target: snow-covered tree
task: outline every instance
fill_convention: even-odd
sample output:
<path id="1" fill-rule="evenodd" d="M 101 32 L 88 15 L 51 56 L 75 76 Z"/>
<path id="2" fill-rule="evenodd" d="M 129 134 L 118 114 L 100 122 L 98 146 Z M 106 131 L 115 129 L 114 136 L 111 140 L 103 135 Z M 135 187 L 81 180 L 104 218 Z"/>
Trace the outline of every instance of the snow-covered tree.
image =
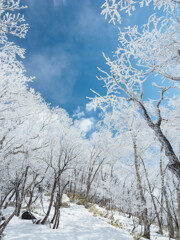
<path id="1" fill-rule="evenodd" d="M 161 128 L 162 121 L 161 108 L 165 93 L 171 88 L 176 86 L 180 78 L 179 63 L 180 65 L 179 44 L 179 38 L 180 22 L 175 11 L 179 9 L 179 1 L 160 1 L 139 1 L 141 7 L 145 5 L 149 5 L 152 2 L 156 8 L 163 10 L 167 13 L 163 12 L 161 17 L 157 17 L 155 13 L 148 18 L 148 23 L 144 24 L 142 29 L 139 29 L 138 26 L 128 27 L 124 30 L 120 30 L 119 37 L 119 45 L 114 55 L 114 59 L 112 60 L 104 55 L 106 62 L 110 69 L 110 74 L 100 69 L 104 76 L 99 77 L 99 80 L 104 81 L 107 91 L 105 96 L 98 95 L 94 100 L 95 103 L 105 107 L 112 105 L 122 104 L 126 101 L 132 101 L 137 105 L 148 125 L 154 132 L 160 143 L 163 145 L 165 153 L 169 160 L 168 168 L 174 173 L 179 180 L 180 176 L 180 166 L 178 157 L 167 137 L 165 135 Z M 121 11 L 125 11 L 130 14 L 135 8 L 136 2 L 130 1 L 110 1 L 106 0 L 104 4 L 102 13 L 110 17 L 110 21 L 117 22 L 121 22 Z M 145 88 L 147 81 L 152 83 L 156 89 L 160 91 L 160 98 L 154 101 L 153 92 L 151 98 L 154 102 L 154 112 L 153 114 L 148 111 L 147 102 L 145 96 Z"/>
<path id="2" fill-rule="evenodd" d="M 118 44 L 117 50 L 114 53 L 112 59 L 103 54 L 110 71 L 99 69 L 103 75 L 97 78 L 105 83 L 106 90 L 106 94 L 102 96 L 94 91 L 96 95 L 93 100 L 96 106 L 100 107 L 105 111 L 113 112 L 112 108 L 120 111 L 130 103 L 135 106 L 136 116 L 140 112 L 147 125 L 151 130 L 149 135 L 156 137 L 163 149 L 168 161 L 168 167 L 175 176 L 180 180 L 180 162 L 178 156 L 178 149 L 176 144 L 172 139 L 180 135 L 173 131 L 173 137 L 171 136 L 172 132 L 168 126 L 168 122 L 166 122 L 168 112 L 171 112 L 172 108 L 164 108 L 163 103 L 167 100 L 172 103 L 171 98 L 167 99 L 167 92 L 173 88 L 179 95 L 180 67 L 180 56 L 179 52 L 180 46 L 179 40 L 180 32 L 180 21 L 178 17 L 179 6 L 180 2 L 171 0 L 165 1 L 134 1 L 112 0 L 106 0 L 102 6 L 102 14 L 108 19 L 119 27 Z M 122 14 L 126 13 L 130 16 L 135 10 L 140 12 L 142 8 L 151 8 L 154 12 L 143 26 L 128 26 L 125 28 L 121 24 L 123 21 Z M 152 84 L 152 87 L 150 99 L 147 100 L 146 95 L 148 84 Z M 178 102 L 173 101 L 173 108 L 178 110 Z M 157 95 L 159 90 L 159 98 L 153 95 Z M 173 123 L 172 116 L 170 124 Z M 180 210 L 179 212 L 179 222 L 180 220 Z"/>
<path id="3" fill-rule="evenodd" d="M 27 7 L 28 6 L 25 6 L 21 5 L 20 0 L 2 0 L 0 3 L 0 43 L 2 44 L 8 41 L 8 36 L 6 35 L 10 34 L 18 37 L 23 38 L 25 37 L 29 27 L 27 23 L 25 23 L 25 21 L 24 16 L 19 13 L 15 14 L 14 12 Z"/>

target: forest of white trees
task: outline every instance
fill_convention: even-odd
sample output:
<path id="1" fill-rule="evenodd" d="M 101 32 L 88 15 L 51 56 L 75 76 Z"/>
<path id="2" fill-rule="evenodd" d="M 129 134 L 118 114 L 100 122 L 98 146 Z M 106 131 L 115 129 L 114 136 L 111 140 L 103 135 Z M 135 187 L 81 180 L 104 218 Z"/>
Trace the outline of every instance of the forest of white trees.
<path id="1" fill-rule="evenodd" d="M 102 75 L 97 78 L 104 82 L 107 92 L 103 97 L 94 91 L 95 96 L 92 100 L 95 107 L 102 109 L 101 117 L 98 121 L 95 131 L 88 137 L 83 136 L 79 128 L 69 116 L 66 110 L 58 107 L 51 108 L 34 89 L 29 88 L 29 83 L 34 79 L 26 77 L 26 70 L 23 65 L 25 50 L 9 40 L 10 36 L 25 38 L 29 26 L 19 11 L 26 7 L 21 4 L 20 0 L 0 0 L 0 145 L 0 237 L 14 215 L 20 216 L 22 205 L 26 205 L 26 209 L 30 210 L 33 203 L 39 200 L 43 203 L 43 194 L 50 193 L 50 199 L 48 209 L 41 220 L 40 224 L 44 224 L 50 220 L 54 230 L 60 226 L 60 213 L 63 193 L 68 193 L 74 198 L 78 195 L 83 196 L 83 203 L 87 208 L 90 203 L 96 203 L 110 209 L 116 209 L 126 213 L 131 217 L 138 217 L 139 221 L 143 228 L 142 235 L 150 240 L 150 227 L 154 222 L 158 225 L 159 233 L 163 233 L 164 229 L 168 229 L 169 237 L 180 239 L 180 96 L 180 20 L 178 16 L 180 0 L 143 0 L 139 1 L 125 0 L 104 0 L 101 12 L 109 22 L 119 28 L 123 19 L 121 14 L 131 15 L 138 7 L 154 8 L 154 14 L 150 16 L 147 23 L 141 28 L 134 26 L 119 30 L 118 47 L 112 59 L 103 54 L 109 70 L 99 69 Z M 153 91 L 150 99 L 146 98 L 146 82 L 153 84 L 155 91 L 159 93 L 159 98 L 155 100 Z M 14 209 L 4 222 L 2 219 L 3 210 L 12 205 Z M 53 218 L 49 220 L 49 213 L 54 210 Z"/>

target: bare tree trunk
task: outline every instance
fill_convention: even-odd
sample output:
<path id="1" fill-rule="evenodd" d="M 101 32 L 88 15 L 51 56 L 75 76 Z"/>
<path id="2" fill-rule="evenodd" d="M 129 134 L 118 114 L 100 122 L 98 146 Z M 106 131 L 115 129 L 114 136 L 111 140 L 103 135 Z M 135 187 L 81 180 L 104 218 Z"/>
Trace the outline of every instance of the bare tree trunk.
<path id="1" fill-rule="evenodd" d="M 163 93 L 165 92 L 162 92 L 162 96 L 161 98 L 158 102 L 156 106 L 157 114 L 157 122 L 155 123 L 153 122 L 148 113 L 145 107 L 141 101 L 134 99 L 134 100 L 139 107 L 142 113 L 143 117 L 147 123 L 149 127 L 153 130 L 158 140 L 162 145 L 165 151 L 165 155 L 166 155 L 169 161 L 168 167 L 171 172 L 177 177 L 178 181 L 180 181 L 180 162 L 174 151 L 172 146 L 167 138 L 166 138 L 161 129 L 161 125 L 162 119 L 159 107 L 163 99 Z"/>
<path id="2" fill-rule="evenodd" d="M 14 196 L 16 192 L 15 193 L 15 189 L 13 192 L 8 199 L 8 200 L 5 204 L 3 208 L 6 209 L 9 203 Z"/>
<path id="3" fill-rule="evenodd" d="M 137 181 L 137 186 L 139 193 L 140 198 L 143 208 L 142 216 L 143 218 L 144 230 L 143 237 L 144 237 L 148 239 L 150 239 L 150 224 L 148 220 L 148 213 L 146 205 L 146 201 L 144 196 L 142 184 L 140 175 L 139 170 L 139 164 L 137 150 L 136 141 L 134 136 L 133 138 L 134 155 L 135 166 Z"/>
<path id="4" fill-rule="evenodd" d="M 44 218 L 41 222 L 41 224 L 45 224 L 45 223 L 47 220 L 50 213 L 54 198 L 54 193 L 56 188 L 57 182 L 56 178 L 55 176 L 54 181 L 53 188 L 52 189 L 50 201 L 49 205 L 48 210 Z"/>
<path id="5" fill-rule="evenodd" d="M 4 231 L 8 224 L 14 216 L 16 211 L 15 209 L 14 211 L 5 222 L 0 228 L 0 237 L 1 237 Z"/>
<path id="6" fill-rule="evenodd" d="M 55 207 L 53 217 L 51 220 L 51 224 L 53 224 L 56 216 L 56 208 L 57 200 L 57 196 L 56 199 L 54 202 L 54 209 Z"/>
<path id="7" fill-rule="evenodd" d="M 33 196 L 35 188 L 38 188 L 36 187 L 40 188 L 40 185 L 43 181 L 45 177 L 45 175 L 41 178 L 41 180 L 37 182 L 36 182 L 32 188 L 32 190 L 30 190 L 30 197 L 28 203 L 27 202 L 27 207 L 25 208 L 29 209 L 32 203 L 33 204 L 38 198 L 38 197 L 37 195 L 33 201 Z M 48 168 L 48 166 L 45 171 L 45 173 L 47 172 Z"/>
<path id="8" fill-rule="evenodd" d="M 86 188 L 85 201 L 84 203 L 85 207 L 88 207 L 88 200 L 90 188 L 90 184 L 88 183 Z"/>
<path id="9" fill-rule="evenodd" d="M 167 193 L 165 186 L 164 179 L 164 173 L 162 163 L 162 159 L 160 156 L 160 166 L 161 182 L 162 188 L 165 199 L 166 206 L 168 218 L 168 224 L 169 236 L 170 238 L 174 238 L 174 231 L 173 220 L 172 215 L 170 211 L 168 198 Z M 162 149 L 161 150 L 162 152 Z"/>
<path id="10" fill-rule="evenodd" d="M 0 210 L 3 206 L 3 205 L 5 202 L 10 193 L 15 189 L 13 188 L 7 193 L 6 194 L 2 200 L 0 204 Z"/>
<path id="11" fill-rule="evenodd" d="M 180 191 L 178 188 L 178 210 L 177 208 L 178 214 L 178 229 L 177 240 L 180 240 Z"/>
<path id="12" fill-rule="evenodd" d="M 22 203 L 24 198 L 25 186 L 27 179 L 28 174 L 29 166 L 27 166 L 25 172 L 24 180 L 23 183 L 21 191 L 21 196 L 18 196 L 17 206 L 16 207 L 16 211 L 15 215 L 18 216 L 20 215 L 21 207 L 22 207 Z"/>
<path id="13" fill-rule="evenodd" d="M 150 184 L 148 175 L 146 167 L 143 159 L 141 158 L 142 163 L 145 171 L 146 179 L 147 181 L 150 194 L 153 204 L 157 220 L 158 221 L 159 231 L 160 234 L 163 234 L 162 227 L 162 222 L 159 216 L 159 214 L 157 210 L 157 208 L 153 194 L 152 189 Z"/>
<path id="14" fill-rule="evenodd" d="M 9 223 L 15 214 L 16 214 L 17 210 L 16 207 L 14 211 L 15 212 L 13 212 L 1 227 L 0 230 L 0 236 L 1 236 L 6 227 Z M 27 188 L 26 188 L 24 192 L 23 190 L 24 194 L 24 198 L 25 197 L 28 191 L 36 180 L 38 176 L 38 174 L 36 174 L 34 178 Z M 23 197 L 22 200 L 23 202 Z M 22 202 L 21 203 L 22 205 Z"/>
<path id="15" fill-rule="evenodd" d="M 94 167 L 95 169 L 95 165 L 96 157 L 93 162 L 91 167 L 89 167 L 88 177 L 87 181 L 85 199 L 85 207 L 86 207 L 89 205 L 87 204 L 90 190 L 92 184 L 99 170 L 105 159 L 104 157 L 99 163 L 95 171 L 94 172 L 93 174 Z"/>
<path id="16" fill-rule="evenodd" d="M 62 188 L 61 190 L 60 183 L 60 178 L 58 181 L 58 191 L 56 200 L 55 205 L 55 211 L 53 219 L 51 222 L 55 221 L 54 222 L 53 229 L 58 229 L 60 220 L 60 208 L 62 204 L 62 201 L 63 193 L 65 189 L 69 183 L 69 180 Z"/>
<path id="17" fill-rule="evenodd" d="M 74 184 L 73 195 L 72 200 L 74 203 L 76 191 L 76 182 L 77 172 L 75 168 L 74 173 L 74 177 L 75 181 Z"/>
<path id="18" fill-rule="evenodd" d="M 32 190 L 30 190 L 30 195 L 29 200 L 27 204 L 27 207 L 25 208 L 30 209 L 30 207 L 32 203 L 33 198 L 34 186 Z"/>
<path id="19" fill-rule="evenodd" d="M 54 218 L 51 222 L 53 223 L 54 221 L 53 229 L 58 229 L 59 225 L 60 215 L 60 209 L 61 203 L 60 194 L 60 190 L 59 188 L 57 195 L 55 205 L 55 210 L 54 215 L 53 219 Z"/>

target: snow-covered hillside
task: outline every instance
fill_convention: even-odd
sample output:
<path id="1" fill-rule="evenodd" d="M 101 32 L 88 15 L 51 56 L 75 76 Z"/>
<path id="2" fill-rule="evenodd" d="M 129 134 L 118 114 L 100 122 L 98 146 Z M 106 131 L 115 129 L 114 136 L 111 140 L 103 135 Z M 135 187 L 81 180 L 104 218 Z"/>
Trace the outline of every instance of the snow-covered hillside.
<path id="1" fill-rule="evenodd" d="M 5 240 L 11 240 L 15 239 L 22 240 L 32 240 L 30 239 L 37 240 L 68 240 L 86 240 L 90 239 L 95 240 L 103 240 L 107 239 L 118 240 L 118 239 L 125 240 L 133 239 L 127 231 L 117 229 L 97 218 L 93 217 L 91 213 L 86 209 L 82 206 L 76 205 L 72 203 L 70 208 L 64 208 L 62 211 L 61 222 L 60 229 L 56 230 L 50 229 L 48 225 L 42 226 L 44 225 L 33 225 L 31 221 L 27 220 L 22 220 L 16 217 L 12 221 L 7 228 L 5 234 L 7 234 L 7 237 L 5 237 Z"/>
<path id="2" fill-rule="evenodd" d="M 14 217 L 6 229 L 5 233 L 4 240 L 60 240 L 124 240 L 143 239 L 131 234 L 130 228 L 132 231 L 132 219 L 126 217 L 118 213 L 114 212 L 112 213 L 115 221 L 119 220 L 122 224 L 122 228 L 115 227 L 110 224 L 110 219 L 100 216 L 101 215 L 94 216 L 93 211 L 90 211 L 83 206 L 72 203 L 68 203 L 70 207 L 66 208 L 62 208 L 61 212 L 60 225 L 60 229 L 56 230 L 51 229 L 49 225 L 39 225 L 33 224 L 31 220 L 23 220 L 17 217 Z M 154 228 L 152 231 L 152 240 L 167 240 L 170 238 L 160 236 L 154 232 L 158 229 Z M 106 211 L 105 209 L 101 208 L 96 205 L 94 209 L 101 213 Z M 46 201 L 47 205 L 49 203 Z M 45 206 L 46 209 L 46 203 Z"/>

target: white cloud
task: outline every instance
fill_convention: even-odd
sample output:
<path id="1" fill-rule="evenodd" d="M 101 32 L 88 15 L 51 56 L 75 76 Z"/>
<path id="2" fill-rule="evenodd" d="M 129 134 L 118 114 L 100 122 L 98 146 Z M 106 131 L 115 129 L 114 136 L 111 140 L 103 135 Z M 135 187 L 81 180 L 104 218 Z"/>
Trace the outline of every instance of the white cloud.
<path id="1" fill-rule="evenodd" d="M 55 7 L 59 6 L 63 4 L 65 5 L 67 1 L 65 0 L 53 0 L 53 2 Z"/>
<path id="2" fill-rule="evenodd" d="M 77 27 L 73 29 L 72 30 L 73 34 L 77 34 L 82 37 L 84 36 L 87 37 L 87 36 L 94 37 L 98 36 L 102 34 L 106 34 L 107 35 L 112 34 L 112 29 L 115 27 L 111 24 L 108 24 L 104 25 L 105 21 L 104 17 L 100 15 L 100 9 L 98 9 L 99 11 L 97 11 L 93 5 L 91 0 L 85 0 L 81 5 L 81 7 L 75 22 Z"/>
<path id="3" fill-rule="evenodd" d="M 86 133 L 90 131 L 92 128 L 94 124 L 94 118 L 82 118 L 82 119 L 75 121 L 75 123 L 79 128 L 82 133 Z"/>
<path id="4" fill-rule="evenodd" d="M 74 117 L 80 118 L 85 116 L 85 114 L 82 110 L 81 112 L 79 105 L 78 108 L 72 113 L 74 113 L 73 116 Z"/>
<path id="5" fill-rule="evenodd" d="M 52 48 L 51 52 L 47 51 L 40 52 L 32 55 L 28 60 L 28 68 L 27 66 L 28 71 L 31 75 L 36 76 L 37 80 L 35 80 L 35 84 L 37 84 L 40 91 L 46 93 L 46 95 L 51 96 L 52 99 L 58 101 L 58 104 L 64 104 L 71 100 L 72 95 L 73 87 L 76 81 L 76 77 L 78 73 L 78 68 L 74 67 L 78 57 L 75 55 L 70 54 L 65 51 L 60 47 L 56 47 L 55 49 Z"/>
<path id="6" fill-rule="evenodd" d="M 86 104 L 86 111 L 88 112 L 92 112 L 90 111 L 95 110 L 95 106 L 93 102 L 90 102 Z"/>

